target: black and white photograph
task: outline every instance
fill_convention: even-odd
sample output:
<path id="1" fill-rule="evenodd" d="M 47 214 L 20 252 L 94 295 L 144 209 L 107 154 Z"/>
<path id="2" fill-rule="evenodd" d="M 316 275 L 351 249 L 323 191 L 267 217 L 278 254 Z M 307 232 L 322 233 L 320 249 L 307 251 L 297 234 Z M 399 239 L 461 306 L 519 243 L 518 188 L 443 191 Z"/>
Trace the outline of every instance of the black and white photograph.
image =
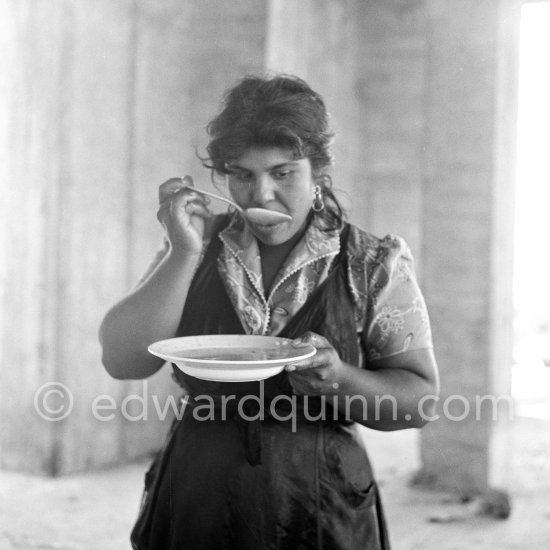
<path id="1" fill-rule="evenodd" d="M 550 0 L 0 0 L 0 550 L 547 550 L 550 546 L 550 254 Z"/>

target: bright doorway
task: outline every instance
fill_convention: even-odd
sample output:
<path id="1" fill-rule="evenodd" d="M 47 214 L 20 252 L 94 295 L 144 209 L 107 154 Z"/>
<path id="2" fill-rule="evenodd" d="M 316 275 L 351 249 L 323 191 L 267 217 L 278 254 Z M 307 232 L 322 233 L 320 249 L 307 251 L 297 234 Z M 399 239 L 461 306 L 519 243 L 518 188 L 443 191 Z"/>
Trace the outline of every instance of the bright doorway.
<path id="1" fill-rule="evenodd" d="M 550 419 L 550 31 L 550 2 L 531 2 L 523 5 L 521 22 L 517 176 L 516 199 L 514 288 L 515 326 L 515 339 L 512 393 L 516 401 L 516 413 L 520 416 Z"/>

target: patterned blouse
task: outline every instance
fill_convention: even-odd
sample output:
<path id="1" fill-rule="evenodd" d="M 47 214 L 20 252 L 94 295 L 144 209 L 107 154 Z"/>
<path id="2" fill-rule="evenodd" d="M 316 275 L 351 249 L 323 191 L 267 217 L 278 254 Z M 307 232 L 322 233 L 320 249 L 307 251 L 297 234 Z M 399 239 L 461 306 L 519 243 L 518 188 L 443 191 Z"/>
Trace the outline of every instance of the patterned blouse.
<path id="1" fill-rule="evenodd" d="M 413 261 L 409 248 L 402 238 L 390 235 L 380 239 L 352 225 L 348 241 L 348 280 L 354 300 L 357 332 L 362 341 L 367 361 L 388 357 L 407 351 L 432 347 L 430 324 L 424 300 L 415 277 Z M 306 301 L 310 294 L 326 279 L 334 259 L 340 251 L 339 231 L 324 231 L 316 222 L 312 222 L 301 239 L 287 257 L 267 296 L 264 291 L 259 248 L 256 238 L 236 214 L 229 224 L 219 235 L 223 245 L 218 261 L 218 271 L 246 334 L 277 335 Z M 167 250 L 167 243 L 148 270 L 149 275 Z"/>

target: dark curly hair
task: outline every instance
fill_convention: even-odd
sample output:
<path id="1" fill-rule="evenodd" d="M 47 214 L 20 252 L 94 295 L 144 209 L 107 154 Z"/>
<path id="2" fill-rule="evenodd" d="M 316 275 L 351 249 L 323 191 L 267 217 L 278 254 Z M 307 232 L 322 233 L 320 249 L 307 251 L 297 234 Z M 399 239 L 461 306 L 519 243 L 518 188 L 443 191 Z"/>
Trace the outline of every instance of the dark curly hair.
<path id="1" fill-rule="evenodd" d="M 313 172 L 322 190 L 325 206 L 321 212 L 314 214 L 323 218 L 329 228 L 341 227 L 344 211 L 332 191 L 332 179 L 322 169 L 333 164 L 332 145 L 333 134 L 328 123 L 329 116 L 323 99 L 302 79 L 289 75 L 265 77 L 251 75 L 245 77 L 227 91 L 223 98 L 221 110 L 206 128 L 211 140 L 207 147 L 208 156 L 202 159 L 203 165 L 212 170 L 212 175 L 225 175 L 227 164 L 238 158 L 250 147 L 276 147 L 292 150 L 295 158 L 309 158 Z"/>

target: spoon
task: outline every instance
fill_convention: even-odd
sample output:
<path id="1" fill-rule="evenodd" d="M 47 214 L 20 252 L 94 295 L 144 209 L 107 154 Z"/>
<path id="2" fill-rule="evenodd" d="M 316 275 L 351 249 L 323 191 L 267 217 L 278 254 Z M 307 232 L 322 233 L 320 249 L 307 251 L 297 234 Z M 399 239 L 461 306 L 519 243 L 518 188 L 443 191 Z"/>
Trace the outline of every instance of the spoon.
<path id="1" fill-rule="evenodd" d="M 199 189 L 195 187 L 190 187 L 191 190 L 209 197 L 223 201 L 233 206 L 237 210 L 246 218 L 253 223 L 257 223 L 261 225 L 267 225 L 280 223 L 288 221 L 292 219 L 292 217 L 281 212 L 262 208 L 250 208 L 244 209 L 232 200 L 220 195 Z"/>

